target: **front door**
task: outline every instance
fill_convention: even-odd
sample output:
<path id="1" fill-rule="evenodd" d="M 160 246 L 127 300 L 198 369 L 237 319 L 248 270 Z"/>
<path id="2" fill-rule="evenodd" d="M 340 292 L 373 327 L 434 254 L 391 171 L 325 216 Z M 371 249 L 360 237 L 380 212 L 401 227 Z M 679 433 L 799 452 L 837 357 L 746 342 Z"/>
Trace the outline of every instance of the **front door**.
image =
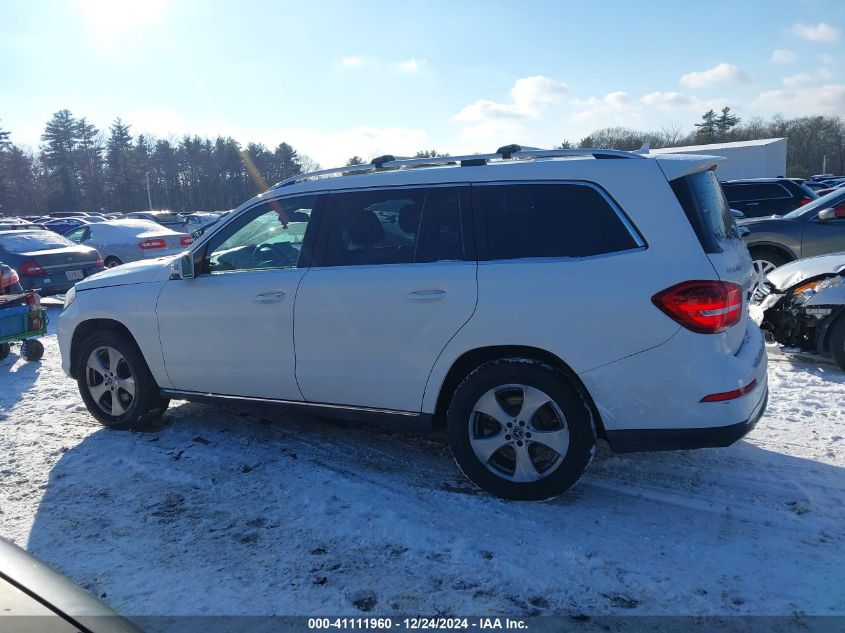
<path id="1" fill-rule="evenodd" d="M 465 247 L 465 240 L 474 243 L 466 222 L 470 219 L 469 187 L 450 187 L 393 188 L 385 190 L 329 193 L 320 225 L 315 263 L 302 280 L 297 297 L 295 311 L 296 369 L 298 381 L 305 401 L 419 412 L 427 379 L 441 350 L 473 314 L 477 298 L 476 264 L 473 249 Z"/>
<path id="2" fill-rule="evenodd" d="M 310 196 L 273 201 L 258 205 L 222 227 L 209 239 L 202 262 L 193 279 L 168 281 L 159 297 L 157 311 L 161 344 L 167 373 L 175 389 L 194 392 L 288 400 L 302 400 L 296 383 L 293 338 L 293 309 L 297 286 L 307 270 L 301 251 L 316 197 Z"/>

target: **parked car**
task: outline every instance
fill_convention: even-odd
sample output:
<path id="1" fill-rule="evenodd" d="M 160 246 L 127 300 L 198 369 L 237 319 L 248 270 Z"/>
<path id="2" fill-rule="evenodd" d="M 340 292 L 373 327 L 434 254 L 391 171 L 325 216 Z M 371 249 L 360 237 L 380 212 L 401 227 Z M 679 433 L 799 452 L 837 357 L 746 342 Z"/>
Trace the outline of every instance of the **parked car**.
<path id="1" fill-rule="evenodd" d="M 788 178 L 763 178 L 759 179 L 735 180 L 724 181 L 721 183 L 730 207 L 740 211 L 750 218 L 786 214 L 818 197 L 813 190 Z"/>
<path id="2" fill-rule="evenodd" d="M 58 212 L 52 212 L 47 214 L 48 217 L 55 218 L 64 218 L 77 217 L 82 218 L 89 217 L 89 213 L 83 212 L 60 211 Z"/>
<path id="3" fill-rule="evenodd" d="M 767 274 L 788 262 L 798 259 L 837 252 L 845 250 L 845 189 L 838 189 L 783 216 L 741 219 L 736 222 L 740 228 L 749 231 L 742 236 L 752 256 L 755 273 L 752 293 L 757 293 Z"/>
<path id="4" fill-rule="evenodd" d="M 0 222 L 0 231 L 19 230 L 42 230 L 45 228 L 43 225 L 10 219 L 2 219 Z"/>
<path id="5" fill-rule="evenodd" d="M 416 160 L 377 159 L 371 164 L 294 176 L 246 203 L 204 235 L 183 256 L 135 264 L 83 281 L 68 295 L 57 327 L 64 371 L 74 378 L 91 415 L 116 430 L 141 426 L 162 413 L 171 399 L 247 401 L 363 420 L 388 420 L 447 427 L 450 448 L 463 473 L 482 489 L 509 499 L 545 499 L 562 493 L 578 480 L 593 457 L 597 435 L 619 452 L 726 446 L 748 433 L 767 405 L 767 364 L 762 333 L 747 316 L 745 297 L 753 276 L 751 263 L 712 169 L 725 159 L 711 156 L 645 155 L 611 150 L 524 150 L 512 145 L 491 154 Z"/>
<path id="6" fill-rule="evenodd" d="M 84 218 L 66 217 L 68 218 L 62 218 L 50 219 L 43 222 L 41 226 L 58 234 L 64 234 L 74 228 L 89 224 L 91 219 L 87 218 L 83 219 Z"/>
<path id="7" fill-rule="evenodd" d="M 22 549 L 0 537 L 0 604 L 4 605 L 0 620 L 3 630 L 36 631 L 44 632 L 83 631 L 87 633 L 141 633 L 140 629 L 116 612 Z"/>
<path id="8" fill-rule="evenodd" d="M 136 212 L 125 214 L 125 219 L 137 219 L 151 221 L 171 229 L 181 232 L 189 232 L 188 224 L 184 215 L 167 211 L 152 211 L 148 212 Z"/>
<path id="9" fill-rule="evenodd" d="M 188 231 L 192 232 L 205 227 L 214 223 L 220 219 L 221 215 L 213 213 L 206 213 L 198 212 L 196 213 L 192 213 L 185 216 Z"/>
<path id="10" fill-rule="evenodd" d="M 64 293 L 78 281 L 103 270 L 104 264 L 96 249 L 76 244 L 59 235 L 46 230 L 22 230 L 18 231 L 0 231 L 0 260 L 17 270 L 23 290 L 38 289 L 41 295 L 46 296 Z"/>
<path id="11" fill-rule="evenodd" d="M 803 259 L 785 265 L 769 273 L 760 291 L 753 301 L 751 309 L 764 330 L 779 344 L 786 353 L 797 352 L 831 357 L 845 371 L 845 252 L 833 254 Z"/>
<path id="12" fill-rule="evenodd" d="M 183 233 L 177 232 L 146 220 L 114 220 L 80 226 L 66 233 L 65 237 L 75 243 L 93 247 L 97 249 L 103 257 L 106 268 L 110 268 L 126 263 L 144 259 L 154 258 L 181 253 L 193 242 L 193 238 Z"/>

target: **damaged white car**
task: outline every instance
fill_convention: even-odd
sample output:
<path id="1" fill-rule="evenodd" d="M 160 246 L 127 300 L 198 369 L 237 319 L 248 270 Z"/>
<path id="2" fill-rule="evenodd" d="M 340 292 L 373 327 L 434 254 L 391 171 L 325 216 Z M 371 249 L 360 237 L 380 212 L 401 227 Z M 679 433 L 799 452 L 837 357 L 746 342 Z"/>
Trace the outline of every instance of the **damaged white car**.
<path id="1" fill-rule="evenodd" d="M 769 338 L 780 345 L 780 352 L 812 354 L 831 358 L 845 371 L 845 252 L 800 260 L 783 266 L 769 273 L 762 287 L 752 300 L 750 312 Z"/>

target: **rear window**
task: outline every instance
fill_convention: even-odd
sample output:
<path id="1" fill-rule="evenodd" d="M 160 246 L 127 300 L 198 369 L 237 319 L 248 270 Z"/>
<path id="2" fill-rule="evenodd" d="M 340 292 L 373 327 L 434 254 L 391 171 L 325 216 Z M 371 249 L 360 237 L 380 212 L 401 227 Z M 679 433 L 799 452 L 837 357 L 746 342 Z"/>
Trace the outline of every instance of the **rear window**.
<path id="1" fill-rule="evenodd" d="M 181 222 L 185 222 L 185 217 L 175 213 L 160 213 L 153 216 L 158 222 L 174 223 Z"/>
<path id="2" fill-rule="evenodd" d="M 674 180 L 670 183 L 673 190 L 706 253 L 721 253 L 719 242 L 728 238 L 732 233 L 734 222 L 724 193 L 713 171 L 700 172 Z"/>
<path id="3" fill-rule="evenodd" d="M 39 231 L 37 232 L 30 232 L 11 235 L 7 235 L 0 237 L 0 247 L 7 252 L 16 254 L 42 250 L 51 250 L 76 245 L 63 236 L 47 231 Z"/>
<path id="4" fill-rule="evenodd" d="M 789 191 L 783 186 L 777 183 L 734 184 L 726 183 L 723 186 L 728 202 L 738 202 L 760 200 L 783 199 L 792 197 Z"/>
<path id="5" fill-rule="evenodd" d="M 600 191 L 587 184 L 572 183 L 568 184 L 483 185 L 474 187 L 474 195 L 479 199 L 487 230 L 487 246 L 489 259 L 545 258 L 550 257 L 581 257 L 627 250 L 639 246 L 623 218 Z"/>

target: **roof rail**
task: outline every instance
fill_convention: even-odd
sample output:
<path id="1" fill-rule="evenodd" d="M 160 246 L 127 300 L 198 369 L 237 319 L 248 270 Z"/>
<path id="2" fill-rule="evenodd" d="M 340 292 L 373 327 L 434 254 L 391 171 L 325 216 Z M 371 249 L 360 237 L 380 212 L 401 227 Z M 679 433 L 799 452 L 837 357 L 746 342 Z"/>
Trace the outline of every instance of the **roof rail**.
<path id="1" fill-rule="evenodd" d="M 637 159 L 646 158 L 642 153 L 610 149 L 585 148 L 571 149 L 554 149 L 548 150 L 524 147 L 513 144 L 501 147 L 495 153 L 421 158 L 409 158 L 384 155 L 373 159 L 371 163 L 331 168 L 292 176 L 270 187 L 271 190 L 305 181 L 330 177 L 393 170 L 453 165 L 468 166 L 482 166 L 492 161 L 496 162 L 559 158 L 581 156 L 591 156 L 597 159 Z"/>

